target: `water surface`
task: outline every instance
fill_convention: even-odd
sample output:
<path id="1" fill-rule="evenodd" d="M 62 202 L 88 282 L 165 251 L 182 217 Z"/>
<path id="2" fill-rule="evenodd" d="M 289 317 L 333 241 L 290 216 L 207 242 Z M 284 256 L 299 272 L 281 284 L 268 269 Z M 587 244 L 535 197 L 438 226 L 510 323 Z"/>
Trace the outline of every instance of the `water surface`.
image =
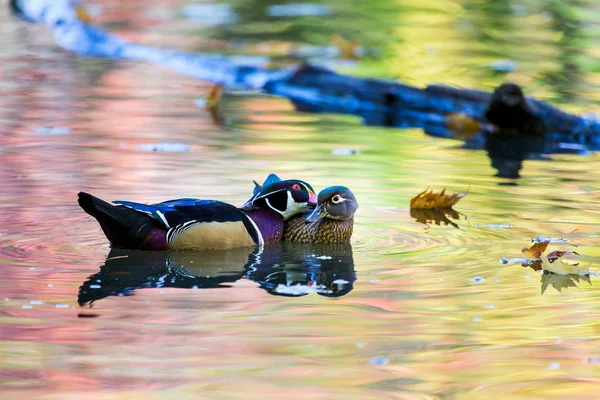
<path id="1" fill-rule="evenodd" d="M 568 238 L 570 244 L 554 244 L 555 249 L 576 249 L 590 268 L 598 264 L 600 160 L 596 154 L 537 157 L 523 161 L 519 179 L 501 178 L 485 152 L 461 148 L 462 142 L 428 137 L 422 131 L 363 127 L 355 117 L 297 113 L 287 100 L 257 94 L 227 93 L 222 104 L 222 120 L 216 120 L 195 101 L 207 94 L 211 86 L 147 64 L 78 58 L 55 48 L 43 26 L 28 25 L 11 17 L 4 6 L 0 11 L 0 373 L 3 398 L 161 398 L 169 396 L 215 398 L 475 398 L 503 396 L 525 398 L 595 398 L 600 370 L 599 278 L 552 278 L 516 264 L 501 265 L 500 257 L 515 257 L 539 235 Z M 307 59 L 358 75 L 394 78 L 417 86 L 436 82 L 489 90 L 504 80 L 517 81 L 532 95 L 579 113 L 597 110 L 596 25 L 594 3 L 539 3 L 465 1 L 442 6 L 408 2 L 328 3 L 330 15 L 264 17 L 271 2 L 233 2 L 216 23 L 191 19 L 182 1 L 154 2 L 143 8 L 102 0 L 98 24 L 139 43 L 183 49 L 270 56 L 275 66 Z M 96 222 L 77 207 L 75 198 L 80 189 L 106 199 L 155 202 L 176 197 L 202 197 L 242 204 L 252 191 L 252 179 L 261 180 L 271 172 L 308 181 L 317 189 L 337 183 L 352 188 L 360 203 L 351 250 L 273 248 L 257 264 L 253 248 L 215 254 L 124 254 L 112 252 Z M 469 192 L 446 222 L 424 224 L 431 216 L 410 215 L 409 199 L 427 187 Z M 336 33 L 374 50 L 360 60 L 342 60 L 331 47 Z M 141 146 L 173 141 L 190 146 L 187 152 L 147 152 Z"/>

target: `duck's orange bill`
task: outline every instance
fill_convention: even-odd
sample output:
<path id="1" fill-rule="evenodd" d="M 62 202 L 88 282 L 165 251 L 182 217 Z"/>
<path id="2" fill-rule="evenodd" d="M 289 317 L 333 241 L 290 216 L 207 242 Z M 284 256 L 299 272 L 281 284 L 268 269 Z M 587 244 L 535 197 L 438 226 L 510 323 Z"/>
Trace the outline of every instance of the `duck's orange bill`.
<path id="1" fill-rule="evenodd" d="M 309 190 L 309 199 L 308 204 L 315 205 L 317 205 L 317 199 L 318 199 L 316 194 Z"/>

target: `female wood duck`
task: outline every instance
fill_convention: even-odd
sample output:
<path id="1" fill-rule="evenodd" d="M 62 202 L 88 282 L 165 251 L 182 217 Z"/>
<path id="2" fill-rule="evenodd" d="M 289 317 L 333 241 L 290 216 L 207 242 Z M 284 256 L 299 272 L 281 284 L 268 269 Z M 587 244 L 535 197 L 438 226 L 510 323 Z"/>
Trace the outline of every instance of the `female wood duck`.
<path id="1" fill-rule="evenodd" d="M 358 204 L 354 195 L 349 189 L 343 186 L 332 186 L 322 190 L 318 196 L 318 204 L 316 209 L 311 213 L 307 213 L 295 216 L 286 221 L 283 240 L 292 242 L 307 243 L 336 243 L 349 242 L 353 231 L 354 215 L 358 208 Z"/>
<path id="2" fill-rule="evenodd" d="M 179 250 L 207 250 L 224 249 L 265 244 L 280 240 L 284 229 L 284 220 L 313 208 L 317 199 L 312 188 L 308 183 L 298 180 L 285 180 L 272 183 L 261 188 L 241 208 L 219 201 L 184 198 L 150 205 L 124 201 L 115 201 L 113 205 L 84 192 L 80 192 L 78 201 L 83 210 L 97 219 L 106 236 L 113 246 L 127 249 L 160 250 L 172 249 Z"/>

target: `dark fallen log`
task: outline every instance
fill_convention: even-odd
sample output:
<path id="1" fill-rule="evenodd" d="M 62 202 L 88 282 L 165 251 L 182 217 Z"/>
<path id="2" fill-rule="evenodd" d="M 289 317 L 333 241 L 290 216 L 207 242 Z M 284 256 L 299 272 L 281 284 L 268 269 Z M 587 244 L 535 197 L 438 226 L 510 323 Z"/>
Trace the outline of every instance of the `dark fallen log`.
<path id="1" fill-rule="evenodd" d="M 394 82 L 372 79 L 357 78 L 338 74 L 327 69 L 306 65 L 297 70 L 295 74 L 283 79 L 267 81 L 264 89 L 268 92 L 289 98 L 300 111 L 344 113 L 361 116 L 366 124 L 395 127 L 419 127 L 435 136 L 452 137 L 452 132 L 447 126 L 447 115 L 452 114 L 462 114 L 482 124 L 481 129 L 488 132 L 493 130 L 489 123 L 486 113 L 492 99 L 492 93 L 475 90 L 461 89 L 438 85 L 429 85 L 424 90 Z M 542 133 L 559 140 L 597 146 L 600 142 L 600 124 L 596 121 L 568 114 L 542 101 L 526 98 L 527 109 L 532 119 L 543 121 L 543 131 L 532 129 L 531 133 Z M 502 110 L 505 119 L 515 119 L 510 111 Z"/>
<path id="2" fill-rule="evenodd" d="M 566 113 L 542 101 L 527 97 L 523 107 L 529 119 L 518 116 L 509 108 L 489 110 L 492 93 L 434 85 L 421 89 L 391 81 L 359 78 L 338 74 L 328 69 L 307 65 L 277 70 L 267 70 L 265 58 L 228 57 L 211 54 L 191 53 L 134 44 L 80 20 L 71 0 L 10 0 L 13 10 L 27 20 L 43 23 L 51 30 L 57 45 L 76 54 L 99 57 L 145 61 L 200 79 L 222 84 L 229 88 L 260 90 L 290 99 L 299 111 L 358 115 L 366 124 L 402 128 L 421 128 L 428 134 L 441 137 L 454 137 L 455 133 L 449 125 L 449 117 L 459 114 L 475 122 L 480 132 L 471 138 L 468 146 L 484 148 L 485 136 L 496 129 L 489 122 L 502 126 L 504 120 L 522 120 L 523 130 L 544 135 L 545 139 L 554 143 L 570 143 L 594 149 L 600 147 L 600 125 L 598 121 Z"/>

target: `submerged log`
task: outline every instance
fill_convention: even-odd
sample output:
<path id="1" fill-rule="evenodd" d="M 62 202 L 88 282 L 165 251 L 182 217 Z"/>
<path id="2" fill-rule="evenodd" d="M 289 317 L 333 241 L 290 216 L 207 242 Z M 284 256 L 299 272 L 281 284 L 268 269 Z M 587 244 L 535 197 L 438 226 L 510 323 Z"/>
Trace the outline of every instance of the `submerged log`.
<path id="1" fill-rule="evenodd" d="M 191 53 L 134 44 L 95 26 L 91 26 L 78 17 L 76 6 L 72 0 L 10 0 L 11 9 L 24 19 L 45 24 L 52 32 L 56 44 L 68 51 L 85 56 L 146 61 L 195 78 L 222 84 L 229 88 L 261 90 L 290 99 L 299 111 L 352 114 L 361 117 L 365 124 L 403 128 L 414 127 L 423 129 L 427 134 L 450 138 L 455 134 L 449 127 L 449 116 L 460 114 L 478 124 L 481 137 L 504 125 L 544 136 L 547 140 L 585 145 L 595 149 L 600 145 L 600 125 L 598 121 L 566 113 L 544 102 L 528 97 L 523 98 L 522 108 L 516 110 L 498 106 L 499 102 L 492 102 L 492 94 L 484 91 L 455 88 L 441 85 L 431 85 L 425 88 L 417 88 L 392 81 L 360 78 L 338 74 L 328 69 L 307 65 L 275 70 L 266 69 L 267 60 L 261 57 L 229 57 L 212 54 Z M 470 142 L 485 141 L 475 136 Z"/>

